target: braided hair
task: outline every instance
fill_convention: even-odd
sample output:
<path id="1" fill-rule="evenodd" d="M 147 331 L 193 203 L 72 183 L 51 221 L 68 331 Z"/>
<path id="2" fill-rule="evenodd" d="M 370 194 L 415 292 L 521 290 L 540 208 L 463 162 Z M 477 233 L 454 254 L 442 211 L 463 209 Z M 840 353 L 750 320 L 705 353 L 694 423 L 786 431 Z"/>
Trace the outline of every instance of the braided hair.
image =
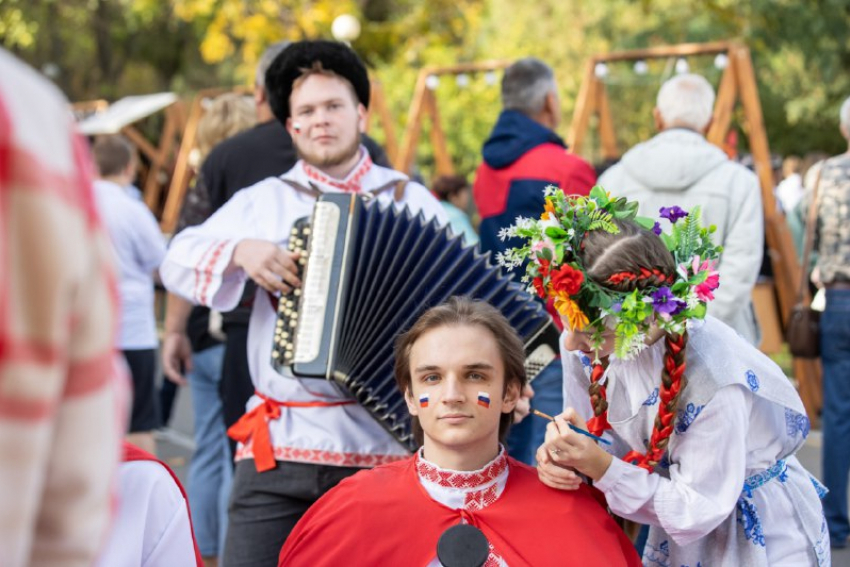
<path id="1" fill-rule="evenodd" d="M 600 285 L 616 291 L 627 292 L 665 285 L 674 282 L 676 266 L 674 259 L 660 238 L 651 231 L 645 229 L 632 220 L 614 219 L 621 232 L 614 234 L 600 230 L 587 232 L 583 240 L 581 254 L 588 276 Z M 651 472 L 664 456 L 673 430 L 677 406 L 687 381 L 684 374 L 686 366 L 685 356 L 687 332 L 680 335 L 666 334 L 665 339 L 665 354 L 659 391 L 660 403 L 646 454 L 632 451 L 623 458 Z M 587 424 L 590 432 L 599 435 L 610 427 L 607 418 L 608 403 L 604 386 L 599 383 L 604 373 L 606 363 L 595 362 L 592 367 L 589 391 L 595 416 Z"/>

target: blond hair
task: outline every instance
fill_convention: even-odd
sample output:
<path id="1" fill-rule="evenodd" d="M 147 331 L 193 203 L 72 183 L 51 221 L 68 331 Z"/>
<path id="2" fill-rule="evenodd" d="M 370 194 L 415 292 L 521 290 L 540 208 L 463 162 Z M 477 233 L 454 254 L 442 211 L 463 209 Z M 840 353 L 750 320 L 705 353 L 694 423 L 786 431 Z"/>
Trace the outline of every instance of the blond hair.
<path id="1" fill-rule="evenodd" d="M 254 105 L 250 98 L 236 93 L 227 93 L 214 98 L 198 124 L 196 144 L 200 154 L 200 163 L 205 158 L 215 145 L 228 138 L 255 125 L 257 120 Z"/>

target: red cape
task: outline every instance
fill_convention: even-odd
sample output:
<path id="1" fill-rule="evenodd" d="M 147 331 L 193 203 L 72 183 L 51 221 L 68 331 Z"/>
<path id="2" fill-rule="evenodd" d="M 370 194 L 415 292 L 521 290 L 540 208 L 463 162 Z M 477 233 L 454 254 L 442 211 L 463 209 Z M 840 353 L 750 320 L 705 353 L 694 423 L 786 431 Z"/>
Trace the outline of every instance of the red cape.
<path id="1" fill-rule="evenodd" d="M 149 461 L 156 462 L 163 466 L 171 476 L 179 489 L 186 503 L 186 509 L 189 516 L 189 523 L 192 530 L 192 536 L 195 555 L 196 557 L 197 567 L 203 567 L 203 561 L 196 542 L 192 523 L 191 514 L 189 511 L 188 499 L 183 487 L 175 473 L 163 462 L 158 459 L 153 455 L 125 441 L 123 443 L 123 462 L 140 461 Z"/>
<path id="2" fill-rule="evenodd" d="M 361 472 L 344 480 L 310 508 L 289 536 L 281 552 L 279 565 L 287 567 L 348 564 L 425 566 L 436 557 L 437 541 L 443 532 L 463 519 L 480 529 L 509 566 L 560 567 L 602 565 L 609 567 L 640 566 L 641 562 L 631 542 L 595 498 L 590 487 L 584 485 L 577 491 L 562 491 L 549 488 L 540 482 L 535 469 L 509 458 L 510 471 L 507 484 L 500 498 L 485 509 L 473 512 L 450 509 L 432 500 L 417 479 L 414 457 Z"/>

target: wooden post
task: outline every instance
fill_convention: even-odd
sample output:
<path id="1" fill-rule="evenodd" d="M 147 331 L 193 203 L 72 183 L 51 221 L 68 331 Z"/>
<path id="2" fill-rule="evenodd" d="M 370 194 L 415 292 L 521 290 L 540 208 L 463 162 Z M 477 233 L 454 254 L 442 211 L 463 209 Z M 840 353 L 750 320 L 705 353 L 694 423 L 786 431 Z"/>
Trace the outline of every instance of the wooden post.
<path id="1" fill-rule="evenodd" d="M 426 83 L 427 75 L 420 72 L 414 91 L 413 99 L 409 111 L 407 124 L 401 146 L 396 161 L 394 165 L 396 169 L 409 175 L 412 170 L 413 161 L 415 157 L 415 149 L 421 132 L 423 109 L 427 87 Z"/>
<path id="2" fill-rule="evenodd" d="M 605 159 L 614 159 L 619 157 L 619 153 L 615 130 L 605 84 L 597 78 L 596 83 L 596 108 L 599 118 L 600 139 L 602 147 L 602 154 Z"/>
<path id="3" fill-rule="evenodd" d="M 716 99 L 711 126 L 707 135 L 707 140 L 724 150 L 725 137 L 730 128 L 733 113 L 737 97 L 736 73 L 735 70 L 736 66 L 734 58 L 729 58 L 727 66 L 722 75 Z"/>
<path id="4" fill-rule="evenodd" d="M 430 116 L 431 122 L 430 139 L 432 143 L 433 150 L 437 175 L 450 175 L 454 174 L 454 169 L 452 161 L 448 151 L 445 134 L 441 126 L 440 118 L 437 107 L 435 93 L 430 90 L 426 90 L 424 112 Z"/>
<path id="5" fill-rule="evenodd" d="M 596 80 L 595 73 L 596 60 L 592 59 L 586 64 L 585 75 L 577 99 L 570 133 L 568 137 L 568 144 L 571 151 L 576 154 L 580 153 L 584 139 L 589 123 L 589 118 L 592 113 L 595 99 L 594 92 Z"/>
<path id="6" fill-rule="evenodd" d="M 367 125 L 367 132 L 373 115 L 376 116 L 383 131 L 385 139 L 384 146 L 391 164 L 395 162 L 399 150 L 393 121 L 382 85 L 379 81 L 373 79 L 371 82 L 371 91 L 370 110 Z"/>

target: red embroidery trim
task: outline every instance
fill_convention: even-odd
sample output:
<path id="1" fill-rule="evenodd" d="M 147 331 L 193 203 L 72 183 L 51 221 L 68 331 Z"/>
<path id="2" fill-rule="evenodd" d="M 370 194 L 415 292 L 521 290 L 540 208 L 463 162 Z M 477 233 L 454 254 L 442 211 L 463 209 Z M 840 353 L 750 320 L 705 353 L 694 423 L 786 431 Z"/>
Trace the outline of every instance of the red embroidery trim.
<path id="1" fill-rule="evenodd" d="M 416 461 L 416 470 L 420 477 L 444 488 L 474 488 L 493 481 L 507 469 L 507 459 L 503 448 L 495 460 L 482 470 L 469 472 L 443 470 L 423 460 L 417 452 Z"/>
<path id="2" fill-rule="evenodd" d="M 372 167 L 373 163 L 368 153 L 364 151 L 364 157 L 360 164 L 348 176 L 345 180 L 341 181 L 333 179 L 306 163 L 302 161 L 303 169 L 306 175 L 311 179 L 320 183 L 331 186 L 346 192 L 360 193 L 362 180 Z"/>

